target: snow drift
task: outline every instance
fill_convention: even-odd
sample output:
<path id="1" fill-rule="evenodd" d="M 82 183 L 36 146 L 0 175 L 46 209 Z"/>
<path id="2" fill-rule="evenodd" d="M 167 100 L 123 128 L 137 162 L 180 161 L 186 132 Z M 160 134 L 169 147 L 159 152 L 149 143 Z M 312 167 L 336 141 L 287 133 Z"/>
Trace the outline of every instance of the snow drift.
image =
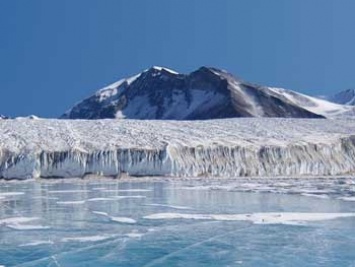
<path id="1" fill-rule="evenodd" d="M 140 176 L 174 176 L 184 177 L 213 176 L 228 177 L 251 176 L 307 176 L 346 175 L 355 174 L 355 120 L 275 119 L 239 118 L 233 119 L 202 121 L 152 121 L 130 120 L 100 120 L 96 121 L 74 120 L 32 120 L 28 119 L 18 120 L 0 120 L 0 177 L 21 179 L 41 177 L 82 177 L 89 174 L 120 177 L 121 175 Z"/>

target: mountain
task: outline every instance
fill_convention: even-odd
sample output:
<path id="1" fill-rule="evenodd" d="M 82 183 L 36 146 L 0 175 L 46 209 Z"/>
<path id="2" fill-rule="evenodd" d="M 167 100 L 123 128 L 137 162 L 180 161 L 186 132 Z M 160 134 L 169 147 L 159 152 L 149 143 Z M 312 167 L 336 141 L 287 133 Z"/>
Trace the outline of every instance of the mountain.
<path id="1" fill-rule="evenodd" d="M 294 91 L 281 88 L 266 87 L 270 90 L 274 91 L 277 97 L 290 102 L 297 106 L 301 107 L 313 113 L 321 115 L 327 118 L 347 118 L 355 116 L 355 107 L 339 104 L 322 99 L 310 96 L 300 93 Z"/>
<path id="2" fill-rule="evenodd" d="M 167 68 L 153 67 L 127 79 L 123 79 L 104 88 L 80 102 L 61 116 L 62 119 L 96 119 L 111 118 L 126 119 L 191 120 L 198 120 L 239 117 L 281 117 L 304 118 L 318 118 L 331 117 L 354 112 L 353 109 L 288 90 L 256 85 L 236 78 L 226 71 L 214 68 L 202 67 L 189 74 L 180 74 Z"/>
<path id="3" fill-rule="evenodd" d="M 336 103 L 355 106 L 355 89 L 347 89 L 349 90 L 342 91 L 328 98 L 328 100 L 333 102 Z"/>
<path id="4" fill-rule="evenodd" d="M 0 115 L 0 119 L 8 119 L 10 118 L 1 114 Z"/>

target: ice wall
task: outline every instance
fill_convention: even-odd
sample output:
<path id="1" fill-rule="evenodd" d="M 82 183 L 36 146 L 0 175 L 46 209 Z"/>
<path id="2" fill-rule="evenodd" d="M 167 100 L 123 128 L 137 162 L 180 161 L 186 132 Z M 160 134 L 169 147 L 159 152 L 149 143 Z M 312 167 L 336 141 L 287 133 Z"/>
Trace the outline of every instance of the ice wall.
<path id="1" fill-rule="evenodd" d="M 315 176 L 350 175 L 355 173 L 355 133 L 355 121 L 348 120 L 344 121 L 291 119 L 235 119 L 191 122 L 161 121 L 122 121 L 112 120 L 90 121 L 36 120 L 23 119 L 0 121 L 0 177 L 24 179 L 42 177 L 82 177 L 88 174 L 119 177 L 123 175 L 138 176 L 154 176 L 199 177 L 209 176 L 228 177 L 253 176 Z"/>

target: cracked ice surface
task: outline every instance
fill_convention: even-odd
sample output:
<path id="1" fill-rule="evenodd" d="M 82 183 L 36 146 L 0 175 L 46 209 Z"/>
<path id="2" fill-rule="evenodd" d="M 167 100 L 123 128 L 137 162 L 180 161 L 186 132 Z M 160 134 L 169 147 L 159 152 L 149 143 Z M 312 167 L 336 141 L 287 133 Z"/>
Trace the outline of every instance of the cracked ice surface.
<path id="1" fill-rule="evenodd" d="M 355 207 L 352 202 L 342 199 L 354 197 L 354 178 L 340 178 L 288 179 L 274 178 L 202 179 L 138 179 L 127 181 L 108 179 L 85 180 L 81 179 L 0 182 L 0 192 L 4 197 L 0 202 L 0 265 L 29 267 L 62 266 L 80 267 L 85 266 L 115 267 L 120 266 L 175 266 L 181 261 L 187 266 L 235 266 L 241 262 L 245 266 L 325 266 L 351 266 L 355 261 L 355 238 L 354 234 L 355 216 Z M 303 192 L 329 196 L 323 199 L 304 196 Z M 95 198 L 116 199 L 116 201 L 88 201 Z M 137 191 L 142 197 L 137 197 Z"/>
<path id="2" fill-rule="evenodd" d="M 161 176 L 184 177 L 211 176 L 228 177 L 251 176 L 329 176 L 354 174 L 355 168 L 355 120 L 348 120 L 244 118 L 234 119 L 199 121 L 149 121 L 127 120 L 100 120 L 96 121 L 74 120 L 33 120 L 25 119 L 0 121 L 0 177 L 7 178 L 62 177 L 82 177 L 88 174 L 97 174 L 107 176 Z"/>

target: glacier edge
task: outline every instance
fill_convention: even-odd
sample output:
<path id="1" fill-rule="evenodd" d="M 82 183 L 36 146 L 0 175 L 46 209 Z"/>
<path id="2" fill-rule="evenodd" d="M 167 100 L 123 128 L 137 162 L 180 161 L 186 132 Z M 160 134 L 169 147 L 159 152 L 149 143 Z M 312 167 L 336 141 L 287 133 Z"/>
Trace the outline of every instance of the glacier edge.
<path id="1" fill-rule="evenodd" d="M 349 121 L 290 119 L 229 119 L 222 120 L 187 122 L 165 121 L 121 121 L 113 120 L 91 121 L 38 120 L 5 121 L 0 123 L 0 177 L 8 179 L 47 178 L 83 177 L 90 174 L 119 177 L 125 175 L 134 176 L 211 177 L 272 176 L 321 176 L 350 175 L 355 173 L 355 135 L 350 134 L 355 131 L 355 122 Z"/>

